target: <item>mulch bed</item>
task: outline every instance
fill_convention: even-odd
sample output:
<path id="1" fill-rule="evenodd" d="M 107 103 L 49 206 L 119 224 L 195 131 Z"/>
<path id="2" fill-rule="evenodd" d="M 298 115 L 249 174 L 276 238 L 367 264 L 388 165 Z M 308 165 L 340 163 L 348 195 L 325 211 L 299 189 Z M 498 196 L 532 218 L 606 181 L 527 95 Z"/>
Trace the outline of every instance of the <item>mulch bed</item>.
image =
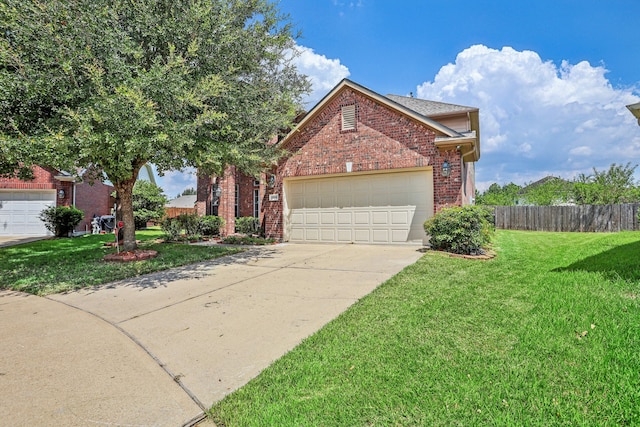
<path id="1" fill-rule="evenodd" d="M 158 252 L 154 250 L 149 250 L 135 249 L 137 250 L 115 253 L 106 255 L 102 258 L 106 261 L 127 262 L 138 261 L 145 260 L 153 258 L 157 256 Z"/>

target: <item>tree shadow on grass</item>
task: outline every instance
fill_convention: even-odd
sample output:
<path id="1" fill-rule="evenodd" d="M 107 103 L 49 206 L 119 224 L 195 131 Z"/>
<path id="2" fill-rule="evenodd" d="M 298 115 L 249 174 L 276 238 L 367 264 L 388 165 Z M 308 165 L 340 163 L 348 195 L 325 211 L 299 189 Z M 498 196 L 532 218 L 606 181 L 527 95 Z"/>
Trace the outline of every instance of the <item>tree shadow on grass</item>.
<path id="1" fill-rule="evenodd" d="M 216 266 L 227 265 L 238 265 L 247 264 L 258 259 L 273 258 L 278 252 L 277 247 L 271 246 L 260 246 L 256 247 L 249 247 L 245 251 L 230 255 L 173 268 L 166 270 L 150 273 L 135 277 L 123 279 L 105 284 L 98 285 L 88 288 L 84 288 L 84 290 L 94 290 L 114 288 L 120 286 L 134 287 L 141 289 L 152 289 L 165 286 L 169 283 L 177 280 L 200 279 L 211 275 Z"/>
<path id="2" fill-rule="evenodd" d="M 631 243 L 621 245 L 573 263 L 568 266 L 557 268 L 551 271 L 557 272 L 576 271 L 595 272 L 603 274 L 607 279 L 614 280 L 624 279 L 623 280 L 640 282 L 640 241 Z"/>

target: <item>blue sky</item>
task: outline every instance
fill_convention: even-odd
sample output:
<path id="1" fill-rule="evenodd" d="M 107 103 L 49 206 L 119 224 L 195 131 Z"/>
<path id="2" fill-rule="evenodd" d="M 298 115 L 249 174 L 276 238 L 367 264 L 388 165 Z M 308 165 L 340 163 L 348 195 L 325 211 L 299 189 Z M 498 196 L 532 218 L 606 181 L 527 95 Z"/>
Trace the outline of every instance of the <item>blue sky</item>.
<path id="1" fill-rule="evenodd" d="M 640 164 L 640 127 L 624 105 L 640 102 L 640 1 L 636 0 L 475 1 L 457 0 L 279 0 L 280 11 L 288 14 L 301 35 L 297 41 L 299 70 L 310 77 L 314 89 L 307 99 L 310 108 L 345 76 L 381 94 L 413 95 L 417 97 L 478 107 L 481 115 L 482 155 L 476 166 L 476 178 L 480 191 L 493 182 L 525 184 L 549 175 L 572 178 L 579 173 L 589 173 L 592 168 L 605 169 L 612 163 Z M 183 188 L 196 185 L 192 175 L 170 174 L 159 180 L 168 196 L 172 197 Z"/>

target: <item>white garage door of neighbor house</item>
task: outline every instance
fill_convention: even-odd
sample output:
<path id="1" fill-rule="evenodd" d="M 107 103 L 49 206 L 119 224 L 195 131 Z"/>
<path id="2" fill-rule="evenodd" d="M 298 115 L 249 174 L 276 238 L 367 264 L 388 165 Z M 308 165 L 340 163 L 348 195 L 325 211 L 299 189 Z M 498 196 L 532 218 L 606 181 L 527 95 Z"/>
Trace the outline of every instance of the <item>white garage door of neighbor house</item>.
<path id="1" fill-rule="evenodd" d="M 39 217 L 42 210 L 48 207 L 56 204 L 56 195 L 55 190 L 32 190 L 28 191 L 0 191 L 0 235 L 5 236 L 40 236 L 51 235 Z"/>
<path id="2" fill-rule="evenodd" d="M 423 227 L 424 221 L 433 214 L 433 181 L 431 169 L 406 172 L 352 175 L 339 177 L 304 179 L 290 179 L 285 181 L 285 239 L 294 242 L 398 243 L 423 243 L 427 240 Z"/>

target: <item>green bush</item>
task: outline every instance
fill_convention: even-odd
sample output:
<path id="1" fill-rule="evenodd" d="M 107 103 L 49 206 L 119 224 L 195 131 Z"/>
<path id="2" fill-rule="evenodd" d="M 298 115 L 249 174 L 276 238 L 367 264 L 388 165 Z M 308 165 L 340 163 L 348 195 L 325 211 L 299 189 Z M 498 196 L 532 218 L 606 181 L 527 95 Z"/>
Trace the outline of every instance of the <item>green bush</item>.
<path id="1" fill-rule="evenodd" d="M 186 236 L 189 238 L 200 234 L 200 226 L 199 228 L 200 223 L 199 218 L 197 214 L 193 213 L 194 214 L 180 214 L 177 218 L 185 232 Z"/>
<path id="2" fill-rule="evenodd" d="M 220 236 L 220 230 L 225 224 L 224 218 L 217 216 L 204 216 L 199 218 L 199 229 L 200 233 L 204 236 Z"/>
<path id="3" fill-rule="evenodd" d="M 82 220 L 84 216 L 84 212 L 74 207 L 60 206 L 58 207 L 52 206 L 45 209 L 40 213 L 39 218 L 44 222 L 47 229 L 53 233 L 57 237 L 68 237 L 73 230 Z"/>
<path id="4" fill-rule="evenodd" d="M 235 223 L 235 232 L 237 233 L 250 235 L 251 234 L 258 234 L 260 230 L 260 222 L 259 218 L 253 217 L 239 217 L 241 218 L 236 218 Z"/>
<path id="5" fill-rule="evenodd" d="M 494 233 L 494 223 L 493 214 L 490 209 L 479 206 L 466 206 L 464 207 L 453 207 L 444 209 L 424 223 L 424 229 L 430 237 L 430 244 L 433 249 L 446 251 L 458 254 L 479 254 L 484 252 L 483 248 L 490 243 Z"/>
<path id="6" fill-rule="evenodd" d="M 161 228 L 165 235 L 166 240 L 171 241 L 176 241 L 180 238 L 183 228 L 182 224 L 178 218 L 166 218 L 161 224 Z"/>
<path id="7" fill-rule="evenodd" d="M 220 229 L 225 223 L 223 218 L 215 216 L 209 216 L 199 217 L 195 214 L 183 214 L 173 218 L 167 218 L 162 222 L 161 227 L 165 235 L 167 240 L 171 241 L 186 240 L 200 240 L 202 236 L 218 236 L 220 233 Z"/>

